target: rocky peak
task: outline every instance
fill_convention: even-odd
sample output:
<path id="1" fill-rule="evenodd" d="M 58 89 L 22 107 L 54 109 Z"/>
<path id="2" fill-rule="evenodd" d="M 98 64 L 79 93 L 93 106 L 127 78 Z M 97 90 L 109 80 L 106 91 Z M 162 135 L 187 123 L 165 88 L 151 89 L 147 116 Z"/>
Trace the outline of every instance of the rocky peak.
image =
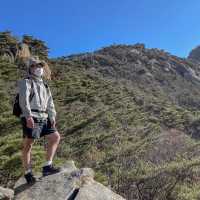
<path id="1" fill-rule="evenodd" d="M 198 46 L 194 48 L 189 54 L 188 59 L 198 62 L 200 62 L 200 46 Z"/>

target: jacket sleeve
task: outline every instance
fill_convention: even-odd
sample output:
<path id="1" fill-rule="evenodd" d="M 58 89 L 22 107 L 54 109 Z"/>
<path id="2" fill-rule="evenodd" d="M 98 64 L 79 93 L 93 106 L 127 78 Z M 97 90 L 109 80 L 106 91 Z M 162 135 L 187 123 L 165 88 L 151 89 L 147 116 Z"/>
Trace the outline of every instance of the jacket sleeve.
<path id="1" fill-rule="evenodd" d="M 47 110 L 48 116 L 51 122 L 54 121 L 55 121 L 56 115 L 55 105 L 54 104 L 53 99 L 50 88 L 48 88 L 48 93 L 49 95 L 47 103 Z"/>
<path id="2" fill-rule="evenodd" d="M 23 114 L 26 118 L 32 115 L 31 112 L 30 104 L 29 102 L 29 98 L 31 90 L 31 84 L 29 80 L 27 79 L 23 79 L 18 82 L 19 94 L 19 104 Z"/>

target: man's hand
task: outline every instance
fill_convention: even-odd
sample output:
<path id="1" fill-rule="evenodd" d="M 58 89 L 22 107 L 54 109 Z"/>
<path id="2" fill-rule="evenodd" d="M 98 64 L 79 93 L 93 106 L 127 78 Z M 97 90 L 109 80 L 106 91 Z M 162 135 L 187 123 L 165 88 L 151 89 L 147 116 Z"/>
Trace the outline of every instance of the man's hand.
<path id="1" fill-rule="evenodd" d="M 52 121 L 51 122 L 51 127 L 54 128 L 55 128 L 56 124 L 56 121 L 54 120 Z"/>
<path id="2" fill-rule="evenodd" d="M 32 117 L 31 116 L 27 118 L 26 119 L 26 124 L 28 128 L 34 128 L 34 121 Z"/>

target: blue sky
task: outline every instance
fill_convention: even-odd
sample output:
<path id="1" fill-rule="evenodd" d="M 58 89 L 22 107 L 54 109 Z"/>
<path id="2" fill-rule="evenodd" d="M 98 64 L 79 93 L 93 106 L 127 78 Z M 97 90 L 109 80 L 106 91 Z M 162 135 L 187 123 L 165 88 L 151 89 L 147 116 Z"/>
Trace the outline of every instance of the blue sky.
<path id="1" fill-rule="evenodd" d="M 200 1 L 198 0 L 132 0 L 56 0 L 7 0 L 1 2 L 0 23 L 0 31 L 11 30 L 13 34 L 20 37 L 24 34 L 29 34 L 45 41 L 49 47 L 51 57 L 64 56 L 77 53 L 94 51 L 102 47 L 108 46 L 112 44 L 126 44 L 145 43 L 146 47 L 151 48 L 158 48 L 163 49 L 171 53 L 182 57 L 186 57 L 191 49 L 200 44 Z"/>

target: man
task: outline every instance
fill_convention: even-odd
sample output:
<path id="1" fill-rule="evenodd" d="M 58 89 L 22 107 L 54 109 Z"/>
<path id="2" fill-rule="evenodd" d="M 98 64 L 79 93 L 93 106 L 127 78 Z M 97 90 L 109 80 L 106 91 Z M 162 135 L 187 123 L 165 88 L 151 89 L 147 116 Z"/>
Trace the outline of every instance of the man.
<path id="1" fill-rule="evenodd" d="M 36 57 L 30 57 L 28 64 L 28 77 L 19 81 L 19 102 L 22 113 L 20 116 L 23 130 L 23 138 L 22 161 L 24 169 L 24 176 L 28 184 L 34 183 L 36 180 L 32 172 L 31 167 L 31 152 L 32 146 L 35 140 L 41 137 L 46 136 L 48 142 L 46 156 L 46 162 L 42 168 L 42 172 L 43 176 L 44 176 L 56 173 L 60 171 L 60 168 L 55 168 L 52 164 L 53 158 L 59 143 L 60 139 L 60 135 L 56 128 L 56 113 L 54 104 L 50 89 L 47 84 L 42 80 L 43 76 L 47 76 L 50 71 L 47 64 L 43 61 L 41 61 Z"/>

